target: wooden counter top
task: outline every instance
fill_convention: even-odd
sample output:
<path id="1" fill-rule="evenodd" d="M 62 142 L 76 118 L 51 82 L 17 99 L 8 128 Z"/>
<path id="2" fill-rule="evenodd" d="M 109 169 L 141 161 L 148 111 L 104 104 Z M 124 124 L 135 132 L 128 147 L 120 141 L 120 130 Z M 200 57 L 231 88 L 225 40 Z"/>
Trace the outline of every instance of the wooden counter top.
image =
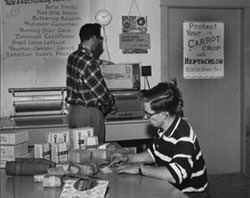
<path id="1" fill-rule="evenodd" d="M 106 176 L 109 181 L 109 186 L 106 198 L 112 197 L 113 198 L 164 198 L 186 198 L 186 196 L 172 185 L 166 181 L 147 177 L 138 175 L 124 175 L 126 174 L 116 175 L 111 174 Z M 5 176 L 5 169 L 0 169 L 0 197 L 3 198 L 58 198 L 63 188 L 43 188 L 42 183 L 33 183 L 33 176 Z"/>

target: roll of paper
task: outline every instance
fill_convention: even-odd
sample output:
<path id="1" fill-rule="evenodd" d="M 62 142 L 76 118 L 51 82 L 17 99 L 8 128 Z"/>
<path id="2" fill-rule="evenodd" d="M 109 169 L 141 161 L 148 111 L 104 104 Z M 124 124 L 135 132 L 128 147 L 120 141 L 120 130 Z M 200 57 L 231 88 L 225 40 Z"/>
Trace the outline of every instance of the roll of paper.
<path id="1" fill-rule="evenodd" d="M 21 102 L 15 103 L 15 112 L 18 113 L 29 112 L 46 111 L 57 111 L 62 109 L 62 102 L 60 101 L 33 101 L 31 102 Z"/>

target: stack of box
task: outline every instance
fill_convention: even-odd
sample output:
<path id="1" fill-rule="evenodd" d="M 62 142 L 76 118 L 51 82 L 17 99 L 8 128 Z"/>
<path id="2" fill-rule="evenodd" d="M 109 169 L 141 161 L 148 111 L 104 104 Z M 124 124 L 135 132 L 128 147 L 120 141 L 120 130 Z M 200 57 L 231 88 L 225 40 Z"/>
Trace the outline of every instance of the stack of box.
<path id="1" fill-rule="evenodd" d="M 77 128 L 64 131 L 51 132 L 47 134 L 46 143 L 40 144 L 34 144 L 34 158 L 42 158 L 50 160 L 58 164 L 62 164 L 69 161 L 73 160 L 75 162 L 80 162 L 80 159 L 90 158 L 88 154 L 92 152 L 86 152 L 89 150 L 97 149 L 98 145 L 98 140 L 97 136 L 94 136 L 94 129 L 91 127 L 80 127 L 82 128 Z M 82 156 L 80 157 L 79 151 L 87 150 L 84 152 L 80 152 Z M 68 155 L 71 153 L 71 157 Z"/>
<path id="2" fill-rule="evenodd" d="M 34 157 L 37 158 L 43 158 L 49 160 L 51 160 L 51 147 L 50 143 L 44 143 L 42 144 L 34 144 Z"/>
<path id="3" fill-rule="evenodd" d="M 34 144 L 34 157 L 37 158 L 43 158 L 58 163 L 63 163 L 68 161 L 69 143 L 69 131 L 62 131 L 58 132 L 52 132 L 48 133 L 46 139 L 47 139 L 46 143 L 38 144 Z"/>
<path id="4" fill-rule="evenodd" d="M 64 163 L 68 161 L 69 143 L 69 131 L 64 131 L 62 132 L 52 132 L 48 134 L 47 139 L 48 143 L 50 143 L 51 147 L 51 160 L 56 163 Z"/>
<path id="5" fill-rule="evenodd" d="M 5 132 L 1 132 L 0 135 L 0 168 L 5 168 L 6 162 L 9 161 L 14 161 L 15 159 L 16 158 L 28 156 L 28 142 L 29 138 L 28 135 L 28 131 L 15 131 L 9 132 L 11 131 L 7 131 Z"/>
<path id="6" fill-rule="evenodd" d="M 72 128 L 70 137 L 71 141 L 71 145 L 72 149 L 86 149 L 87 145 L 88 139 L 89 138 L 94 136 L 94 131 L 92 127 L 84 127 L 80 128 L 73 129 Z"/>

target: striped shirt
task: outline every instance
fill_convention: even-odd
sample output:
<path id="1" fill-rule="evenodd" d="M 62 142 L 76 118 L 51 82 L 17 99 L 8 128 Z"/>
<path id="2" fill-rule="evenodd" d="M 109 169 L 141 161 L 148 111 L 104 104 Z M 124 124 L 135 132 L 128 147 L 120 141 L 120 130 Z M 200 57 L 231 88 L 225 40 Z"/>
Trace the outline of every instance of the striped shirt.
<path id="1" fill-rule="evenodd" d="M 67 91 L 66 102 L 72 104 L 76 104 L 85 106 L 98 107 L 102 109 L 103 106 L 107 108 L 111 109 L 111 106 L 115 103 L 114 98 L 107 87 L 103 77 L 98 63 L 93 57 L 89 49 L 80 45 L 79 44 L 79 48 L 74 52 L 69 55 L 67 62 L 67 82 L 66 80 L 67 87 Z"/>
<path id="2" fill-rule="evenodd" d="M 177 117 L 168 129 L 167 131 L 163 132 L 157 131 L 157 137 L 154 138 L 152 146 L 148 150 L 155 162 L 157 166 L 165 166 L 169 171 L 176 181 L 173 185 L 185 193 L 192 192 L 203 192 L 207 188 L 208 184 L 206 168 L 205 164 L 199 144 L 196 135 L 193 130 L 189 123 L 179 117 Z"/>

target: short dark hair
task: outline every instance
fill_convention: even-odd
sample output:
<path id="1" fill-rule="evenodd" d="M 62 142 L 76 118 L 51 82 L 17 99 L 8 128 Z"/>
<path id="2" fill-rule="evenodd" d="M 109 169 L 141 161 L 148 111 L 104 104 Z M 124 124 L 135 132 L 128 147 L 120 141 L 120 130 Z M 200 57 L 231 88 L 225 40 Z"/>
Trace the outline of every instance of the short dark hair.
<path id="1" fill-rule="evenodd" d="M 101 25 L 97 23 L 88 23 L 84 25 L 80 28 L 79 36 L 82 43 L 82 41 L 84 41 L 88 40 L 93 36 L 95 36 L 99 38 L 101 37 Z"/>
<path id="2" fill-rule="evenodd" d="M 180 111 L 182 111 L 183 103 L 183 102 L 180 90 L 178 89 L 176 80 L 175 79 L 168 82 L 160 82 L 159 84 L 152 88 L 148 90 L 141 90 L 140 95 L 141 93 L 141 97 L 145 102 L 149 102 L 152 110 L 156 112 L 167 111 L 171 115 L 179 115 Z"/>

